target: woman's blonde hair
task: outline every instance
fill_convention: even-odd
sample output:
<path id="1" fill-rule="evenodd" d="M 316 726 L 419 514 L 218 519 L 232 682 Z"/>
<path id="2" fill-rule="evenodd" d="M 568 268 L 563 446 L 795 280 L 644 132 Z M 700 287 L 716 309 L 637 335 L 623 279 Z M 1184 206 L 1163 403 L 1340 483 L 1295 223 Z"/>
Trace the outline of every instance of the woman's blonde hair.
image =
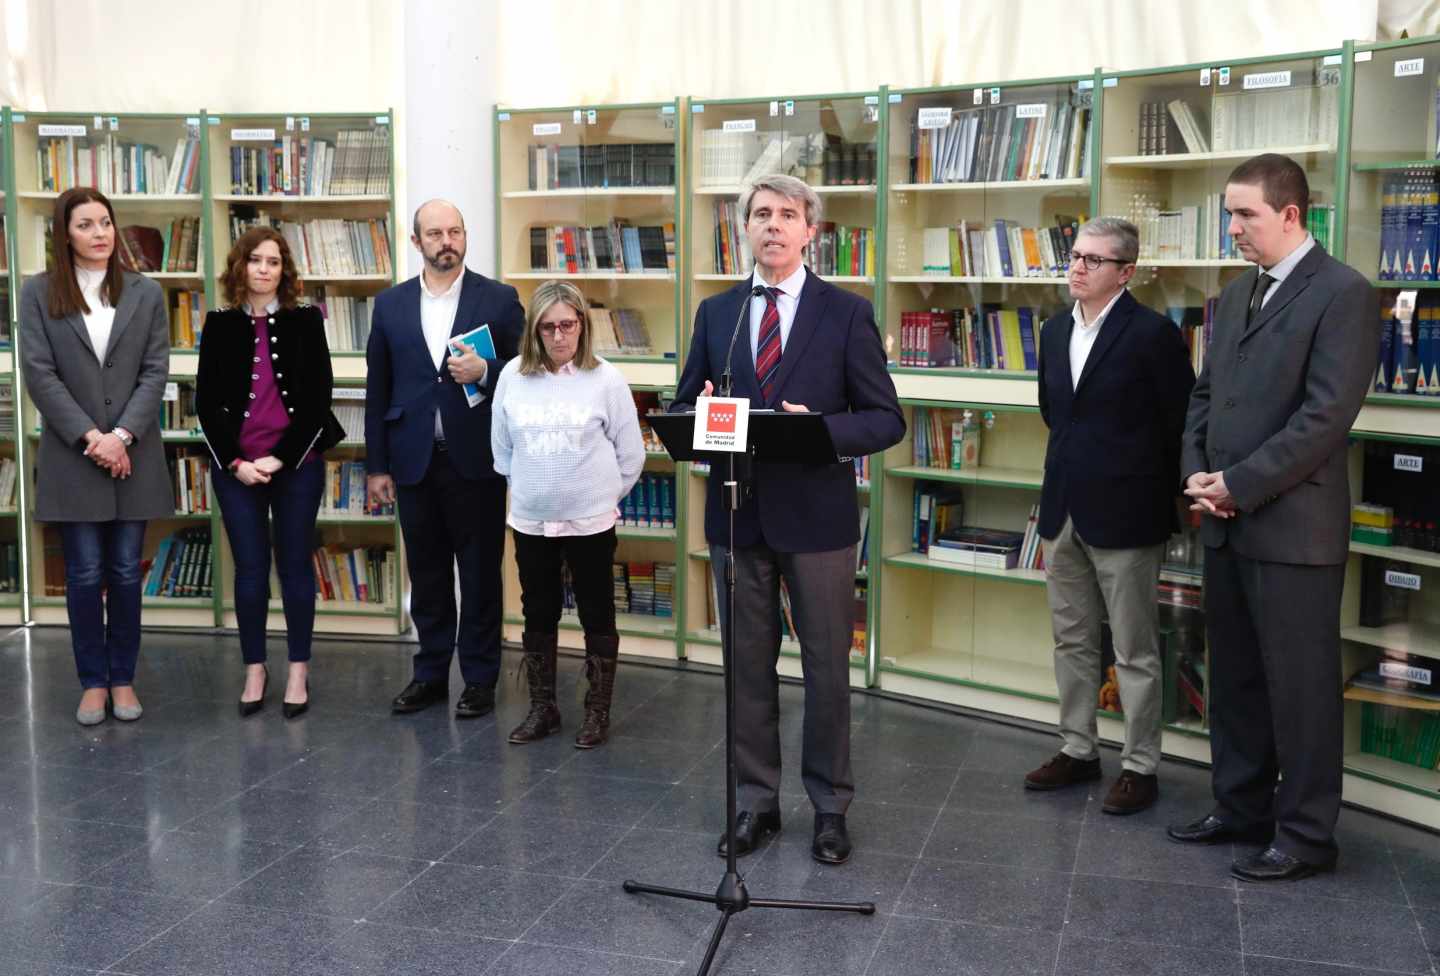
<path id="1" fill-rule="evenodd" d="M 551 361 L 538 328 L 539 321 L 557 304 L 567 305 L 574 310 L 580 323 L 574 362 L 578 370 L 588 370 L 600 365 L 594 353 L 588 314 L 588 305 L 583 295 L 577 287 L 565 281 L 549 280 L 537 287 L 530 300 L 524 332 L 521 340 L 519 373 L 529 376 L 544 371 L 553 371 L 555 364 Z"/>

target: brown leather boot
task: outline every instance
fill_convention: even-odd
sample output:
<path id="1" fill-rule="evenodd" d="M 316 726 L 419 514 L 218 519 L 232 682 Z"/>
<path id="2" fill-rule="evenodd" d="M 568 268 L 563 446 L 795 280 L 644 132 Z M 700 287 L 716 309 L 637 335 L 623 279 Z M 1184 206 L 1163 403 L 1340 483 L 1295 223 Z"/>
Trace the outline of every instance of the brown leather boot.
<path id="1" fill-rule="evenodd" d="M 557 635 L 523 632 L 522 643 L 525 652 L 523 664 L 529 687 L 531 705 L 527 717 L 509 734 L 509 743 L 522 744 L 538 740 L 559 731 L 561 719 L 556 700 Z"/>
<path id="2" fill-rule="evenodd" d="M 585 720 L 575 739 L 575 748 L 590 749 L 603 743 L 608 739 L 609 716 L 617 667 L 618 635 L 586 635 L 586 675 L 589 686 L 585 699 Z"/>

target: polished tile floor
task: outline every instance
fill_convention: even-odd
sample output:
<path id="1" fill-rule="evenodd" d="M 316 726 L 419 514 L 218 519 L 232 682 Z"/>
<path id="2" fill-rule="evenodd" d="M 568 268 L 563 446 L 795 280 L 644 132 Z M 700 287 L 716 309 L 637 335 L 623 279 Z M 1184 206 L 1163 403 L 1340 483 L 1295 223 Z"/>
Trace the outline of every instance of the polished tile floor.
<path id="1" fill-rule="evenodd" d="M 332 643 L 317 647 L 312 712 L 287 724 L 275 704 L 244 722 L 234 712 L 240 672 L 235 639 L 148 634 L 137 686 L 147 710 L 140 723 L 82 729 L 71 720 L 78 694 L 65 631 L 42 629 L 0 637 L 0 973 L 33 976 L 103 972 L 149 976 L 437 974 L 655 976 L 693 971 L 716 913 L 705 905 L 625 895 L 618 882 L 629 877 L 712 890 L 722 871 L 713 849 L 723 815 L 723 684 L 713 675 L 622 665 L 612 742 L 591 754 L 574 750 L 567 735 L 522 748 L 503 739 L 525 710 L 523 691 L 508 674 L 498 715 L 466 724 L 439 710 L 392 718 L 386 703 L 409 675 L 404 646 Z M 1206 773 L 1167 763 L 1158 808 L 1123 821 L 1099 813 L 1100 790 L 1036 796 L 1019 788 L 1022 773 L 1054 751 L 1049 736 L 861 695 L 854 699 L 855 767 L 859 791 L 849 819 L 858 851 L 848 866 L 826 869 L 809 860 L 810 814 L 797 777 L 800 689 L 781 690 L 788 773 L 784 834 L 743 863 L 754 897 L 874 899 L 881 911 L 872 918 L 754 910 L 738 917 L 722 947 L 715 972 L 794 976 L 854 974 L 1095 974 L 1191 976 L 1347 976 L 1435 972 L 1440 958 L 1440 838 L 1349 810 L 1341 817 L 1342 862 L 1336 875 L 1275 889 L 1235 884 L 1226 872 L 1233 850 L 1179 848 L 1163 839 L 1163 823 L 1208 809 Z M 576 729 L 578 661 L 565 661 L 561 696 L 569 735 Z"/>

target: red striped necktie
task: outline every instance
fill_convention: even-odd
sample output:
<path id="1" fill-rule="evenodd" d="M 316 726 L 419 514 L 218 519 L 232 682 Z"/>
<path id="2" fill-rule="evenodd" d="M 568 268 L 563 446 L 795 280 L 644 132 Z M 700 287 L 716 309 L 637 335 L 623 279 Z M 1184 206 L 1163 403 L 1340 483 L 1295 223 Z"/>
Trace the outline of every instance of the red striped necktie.
<path id="1" fill-rule="evenodd" d="M 765 291 L 766 305 L 760 325 L 755 362 L 756 374 L 765 404 L 769 404 L 774 393 L 782 354 L 779 310 L 776 301 L 780 289 L 767 287 Z"/>

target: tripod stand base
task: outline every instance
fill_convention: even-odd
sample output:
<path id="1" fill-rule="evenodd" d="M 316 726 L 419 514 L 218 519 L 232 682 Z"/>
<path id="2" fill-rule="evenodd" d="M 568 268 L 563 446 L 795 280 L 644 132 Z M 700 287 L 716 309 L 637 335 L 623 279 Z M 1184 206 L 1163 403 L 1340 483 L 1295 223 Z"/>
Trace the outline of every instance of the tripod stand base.
<path id="1" fill-rule="evenodd" d="M 723 913 L 712 931 L 706 953 L 697 972 L 699 976 L 705 976 L 709 970 L 731 917 L 750 908 L 794 909 L 874 915 L 876 909 L 873 902 L 827 902 L 792 900 L 751 899 L 741 876 L 732 872 L 725 875 L 714 894 L 710 894 L 647 884 L 631 880 L 623 881 L 623 890 L 630 894 L 645 893 L 715 905 Z"/>

